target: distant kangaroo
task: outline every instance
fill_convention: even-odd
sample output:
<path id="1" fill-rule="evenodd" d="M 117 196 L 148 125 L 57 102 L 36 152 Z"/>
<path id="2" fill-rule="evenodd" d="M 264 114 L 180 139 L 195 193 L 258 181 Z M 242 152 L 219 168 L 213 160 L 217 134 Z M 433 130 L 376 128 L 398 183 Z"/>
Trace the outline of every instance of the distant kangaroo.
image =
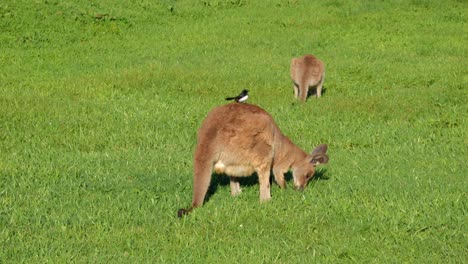
<path id="1" fill-rule="evenodd" d="M 322 91 L 322 87 L 324 82 L 325 74 L 325 67 L 322 61 L 312 55 L 305 55 L 298 58 L 293 58 L 291 61 L 290 73 L 293 84 L 294 94 L 295 98 L 300 100 L 304 102 L 307 99 L 309 87 L 316 87 L 316 96 L 320 98 Z"/>
<path id="2" fill-rule="evenodd" d="M 270 115 L 260 107 L 250 104 L 231 103 L 213 109 L 203 122 L 198 132 L 198 140 L 194 155 L 194 167 L 193 198 L 191 207 L 187 209 L 181 209 L 177 212 L 179 217 L 189 213 L 194 208 L 202 206 L 210 183 L 213 170 L 217 173 L 223 173 L 230 176 L 231 196 L 238 195 L 241 191 L 238 177 L 251 176 L 255 171 L 258 175 L 260 188 L 260 201 L 270 200 L 270 171 L 273 171 L 275 180 L 281 188 L 285 188 L 284 174 L 290 169 L 292 170 L 295 188 L 300 190 L 304 189 L 308 182 L 314 175 L 316 165 L 328 162 L 327 145 L 322 144 L 315 148 L 311 154 L 307 154 L 293 143 L 280 130 Z"/>

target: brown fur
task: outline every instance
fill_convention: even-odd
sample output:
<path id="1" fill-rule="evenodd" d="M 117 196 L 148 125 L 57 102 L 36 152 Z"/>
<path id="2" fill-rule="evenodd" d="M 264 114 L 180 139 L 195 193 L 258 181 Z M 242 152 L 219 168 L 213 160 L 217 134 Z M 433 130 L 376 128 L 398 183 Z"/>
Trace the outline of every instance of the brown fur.
<path id="1" fill-rule="evenodd" d="M 251 176 L 255 171 L 258 175 L 260 188 L 260 201 L 270 200 L 270 172 L 272 170 L 276 181 L 281 188 L 285 187 L 284 173 L 292 169 L 295 187 L 302 190 L 314 174 L 316 164 L 327 163 L 328 159 L 326 154 L 327 144 L 320 145 L 309 155 L 292 143 L 287 137 L 283 135 L 271 116 L 258 106 L 248 104 L 230 103 L 213 109 L 203 122 L 198 132 L 198 141 L 194 156 L 194 168 L 193 199 L 191 207 L 187 210 L 183 209 L 179 210 L 179 216 L 189 213 L 192 209 L 202 205 L 210 183 L 213 170 L 217 173 L 223 173 L 230 176 L 231 195 L 235 196 L 241 192 L 238 177 Z"/>
<path id="2" fill-rule="evenodd" d="M 325 67 L 322 61 L 312 55 L 305 55 L 298 58 L 293 58 L 291 61 L 290 75 L 294 85 L 293 86 L 295 98 L 300 100 L 304 102 L 307 98 L 309 89 L 309 87 L 316 87 L 316 96 L 320 98 L 322 91 L 322 87 L 324 82 L 325 74 Z"/>

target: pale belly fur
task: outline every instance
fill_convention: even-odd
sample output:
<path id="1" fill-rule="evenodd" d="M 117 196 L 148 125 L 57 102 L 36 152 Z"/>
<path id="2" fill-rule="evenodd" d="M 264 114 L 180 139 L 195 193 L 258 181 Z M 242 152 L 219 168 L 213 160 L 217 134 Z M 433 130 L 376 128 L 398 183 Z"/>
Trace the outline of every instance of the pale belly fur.
<path id="1" fill-rule="evenodd" d="M 223 173 L 229 176 L 240 177 L 251 176 L 255 171 L 253 167 L 248 165 L 237 165 L 239 164 L 234 165 L 230 164 L 231 165 L 225 165 L 222 161 L 218 161 L 214 166 L 214 171 L 219 174 L 223 174 Z"/>

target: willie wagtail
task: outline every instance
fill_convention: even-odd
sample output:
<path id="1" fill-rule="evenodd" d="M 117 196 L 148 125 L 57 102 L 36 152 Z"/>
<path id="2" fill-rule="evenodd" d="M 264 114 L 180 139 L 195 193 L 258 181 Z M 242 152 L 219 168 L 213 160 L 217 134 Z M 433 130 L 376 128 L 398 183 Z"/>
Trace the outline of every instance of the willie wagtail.
<path id="1" fill-rule="evenodd" d="M 234 97 L 228 97 L 224 100 L 236 100 L 234 101 L 242 103 L 245 102 L 248 98 L 248 90 L 244 89 L 238 96 Z"/>

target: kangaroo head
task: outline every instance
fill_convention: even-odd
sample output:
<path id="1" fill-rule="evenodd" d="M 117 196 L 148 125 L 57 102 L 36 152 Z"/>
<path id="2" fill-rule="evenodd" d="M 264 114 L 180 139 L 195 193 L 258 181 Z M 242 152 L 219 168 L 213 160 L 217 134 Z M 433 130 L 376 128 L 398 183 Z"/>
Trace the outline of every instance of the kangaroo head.
<path id="1" fill-rule="evenodd" d="M 329 158 L 326 153 L 328 146 L 325 144 L 321 144 L 314 149 L 311 154 L 307 156 L 305 160 L 301 161 L 297 167 L 293 169 L 293 175 L 295 188 L 298 190 L 303 190 L 307 185 L 310 179 L 312 179 L 315 173 L 315 167 L 320 164 L 324 164 L 328 162 Z"/>

